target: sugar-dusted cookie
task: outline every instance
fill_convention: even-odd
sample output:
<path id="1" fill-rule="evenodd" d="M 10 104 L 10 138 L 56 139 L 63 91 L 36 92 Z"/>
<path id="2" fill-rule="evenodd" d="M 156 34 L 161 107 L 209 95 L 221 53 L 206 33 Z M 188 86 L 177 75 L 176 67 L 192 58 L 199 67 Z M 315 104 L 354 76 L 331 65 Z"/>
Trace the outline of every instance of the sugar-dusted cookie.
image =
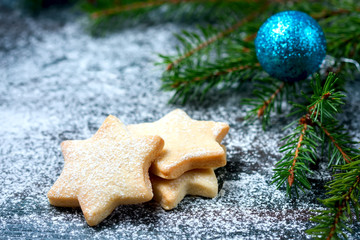
<path id="1" fill-rule="evenodd" d="M 182 199 L 187 195 L 195 195 L 213 198 L 217 195 L 218 191 L 218 184 L 216 176 L 213 169 L 195 169 L 185 173 L 177 179 L 168 180 L 152 175 L 150 177 L 152 184 L 154 193 L 154 197 L 155 201 L 159 202 L 164 209 L 169 210 L 175 208 Z"/>
<path id="2" fill-rule="evenodd" d="M 220 143 L 227 133 L 229 129 L 229 125 L 221 122 L 205 121 L 197 121 L 190 118 L 184 111 L 178 109 L 171 112 L 156 122 L 131 125 L 128 126 L 129 131 L 138 135 L 157 135 L 163 138 L 165 142 L 164 149 L 160 157 L 155 160 L 150 169 L 150 172 L 165 179 L 173 179 L 177 178 L 187 171 L 200 168 L 215 168 L 224 166 L 226 163 L 226 155 L 224 150 L 220 145 Z"/>
<path id="3" fill-rule="evenodd" d="M 85 140 L 64 141 L 61 145 L 65 163 L 63 170 L 60 176 L 48 193 L 49 200 L 52 205 L 64 207 L 75 207 L 80 206 L 87 222 L 91 226 L 97 225 L 104 219 L 120 204 L 132 204 L 145 202 L 151 200 L 153 196 L 148 170 L 152 162 L 162 150 L 164 142 L 159 136 L 150 136 L 133 138 L 124 125 L 115 117 L 110 115 L 101 126 L 94 136 L 89 139 Z"/>

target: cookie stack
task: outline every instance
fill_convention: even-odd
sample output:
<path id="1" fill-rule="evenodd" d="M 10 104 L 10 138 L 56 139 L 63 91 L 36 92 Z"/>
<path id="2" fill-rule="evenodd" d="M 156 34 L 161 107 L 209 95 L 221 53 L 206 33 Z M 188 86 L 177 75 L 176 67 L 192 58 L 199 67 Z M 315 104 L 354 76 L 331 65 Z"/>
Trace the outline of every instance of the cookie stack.
<path id="1" fill-rule="evenodd" d="M 169 210 L 175 207 L 187 194 L 196 195 L 213 198 L 217 195 L 218 189 L 217 179 L 214 172 L 215 168 L 225 166 L 226 162 L 226 151 L 224 146 L 220 143 L 227 133 L 229 129 L 228 124 L 224 123 L 209 121 L 197 121 L 190 118 L 184 111 L 178 109 L 171 112 L 159 120 L 153 123 L 145 123 L 127 126 L 131 133 L 144 136 L 149 135 L 156 135 L 161 137 L 165 141 L 165 145 L 161 154 L 150 167 L 151 179 L 154 195 L 154 199 L 159 202 L 164 209 Z"/>
<path id="2" fill-rule="evenodd" d="M 90 226 L 95 226 L 108 216 L 118 206 L 124 204 L 134 204 L 149 201 L 153 198 L 159 202 L 164 209 L 172 209 L 181 201 L 186 194 L 215 197 L 218 190 L 217 180 L 213 169 L 224 166 L 226 162 L 226 156 L 225 147 L 220 144 L 230 128 L 227 124 L 209 121 L 200 121 L 192 120 L 183 110 L 174 110 L 156 122 L 125 126 L 115 117 L 110 115 L 92 138 L 84 140 L 74 140 L 62 142 L 61 146 L 65 162 L 63 171 L 48 193 L 49 202 L 53 205 L 63 207 L 81 207 L 87 222 Z"/>

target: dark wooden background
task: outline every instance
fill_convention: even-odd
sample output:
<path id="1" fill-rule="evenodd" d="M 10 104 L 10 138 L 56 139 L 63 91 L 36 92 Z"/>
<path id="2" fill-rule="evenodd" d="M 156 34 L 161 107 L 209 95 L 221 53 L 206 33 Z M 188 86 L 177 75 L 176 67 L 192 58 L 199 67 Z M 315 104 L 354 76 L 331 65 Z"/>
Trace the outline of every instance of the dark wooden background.
<path id="1" fill-rule="evenodd" d="M 130 238 L 154 239 L 189 238 L 306 239 L 304 231 L 313 225 L 308 221 L 311 214 L 310 210 L 322 208 L 315 198 L 324 196 L 323 184 L 331 178 L 324 163 L 314 168 L 316 175 L 312 177 L 313 189 L 295 201 L 286 197 L 285 192 L 270 185 L 274 163 L 282 156 L 277 151 L 284 133 L 282 129 L 289 120 L 283 115 L 274 117 L 270 129 L 264 133 L 258 122 L 250 126 L 244 125 L 245 107 L 240 105 L 240 99 L 250 91 L 245 87 L 239 91 L 215 93 L 204 103 L 193 103 L 183 106 L 168 105 L 170 94 L 159 91 L 162 68 L 153 65 L 158 60 L 157 53 L 174 53 L 176 42 L 172 34 L 186 27 L 175 23 L 168 23 L 148 25 L 141 24 L 97 38 L 92 37 L 86 30 L 88 25 L 87 18 L 77 12 L 64 9 L 51 9 L 34 18 L 16 9 L 4 7 L 4 2 L 8 5 L 12 1 L 4 1 L 0 6 L 0 238 L 80 239 L 91 238 L 101 239 Z M 228 165 L 216 171 L 220 185 L 218 198 L 210 199 L 195 197 L 186 197 L 173 211 L 164 211 L 154 202 L 130 206 L 120 206 L 113 214 L 97 227 L 88 227 L 80 210 L 57 208 L 49 205 L 46 194 L 61 172 L 63 161 L 59 146 L 60 142 L 67 139 L 82 139 L 90 137 L 97 129 L 108 114 L 113 114 L 127 124 L 156 120 L 177 107 L 182 107 L 193 119 L 224 121 L 230 123 L 231 129 L 224 141 L 228 151 Z M 342 122 L 359 141 L 359 105 L 360 97 L 358 80 L 348 81 L 349 102 L 345 107 Z M 356 225 L 352 239 L 360 239 L 359 225 Z"/>

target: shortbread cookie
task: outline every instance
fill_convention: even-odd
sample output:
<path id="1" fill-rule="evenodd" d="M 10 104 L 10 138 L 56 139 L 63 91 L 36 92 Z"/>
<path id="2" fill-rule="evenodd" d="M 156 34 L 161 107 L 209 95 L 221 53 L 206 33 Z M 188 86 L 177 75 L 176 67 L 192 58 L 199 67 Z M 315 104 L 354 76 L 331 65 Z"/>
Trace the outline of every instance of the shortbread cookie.
<path id="1" fill-rule="evenodd" d="M 223 149 L 219 144 L 225 136 L 229 129 L 229 125 L 221 122 L 205 121 L 199 121 L 193 120 L 183 111 L 178 109 L 171 112 L 156 122 L 150 123 L 145 123 L 133 125 L 129 125 L 128 128 L 132 133 L 139 135 L 157 135 L 163 138 L 165 142 L 164 150 L 160 156 L 155 161 L 150 168 L 150 172 L 165 179 L 173 179 L 177 178 L 187 171 L 200 168 L 215 168 L 224 166 L 226 163 L 226 155 Z"/>
<path id="2" fill-rule="evenodd" d="M 152 162 L 161 152 L 165 142 L 158 136 L 146 136 L 133 138 L 122 123 L 115 117 L 110 115 L 92 138 L 85 140 L 63 141 L 61 146 L 65 162 L 63 170 L 60 176 L 48 193 L 49 202 L 53 205 L 63 207 L 76 207 L 80 206 L 87 222 L 91 226 L 96 225 L 108 216 L 118 205 L 125 204 L 132 204 L 145 202 L 151 200 L 153 196 L 151 184 L 149 177 L 148 170 Z"/>
<path id="3" fill-rule="evenodd" d="M 170 180 L 165 179 L 152 175 L 150 177 L 152 184 L 154 193 L 154 197 L 155 201 L 159 202 L 164 209 L 169 210 L 175 208 L 182 199 L 187 195 L 196 195 L 206 197 L 213 198 L 217 195 L 218 191 L 218 185 L 216 176 L 213 169 L 197 169 L 186 172 L 178 178 Z"/>

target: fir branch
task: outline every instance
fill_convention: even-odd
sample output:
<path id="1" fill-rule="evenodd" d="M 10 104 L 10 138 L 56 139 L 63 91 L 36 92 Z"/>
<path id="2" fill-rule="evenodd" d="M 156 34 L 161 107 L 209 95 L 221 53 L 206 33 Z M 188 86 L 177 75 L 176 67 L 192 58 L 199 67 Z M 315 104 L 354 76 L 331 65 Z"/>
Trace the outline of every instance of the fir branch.
<path id="1" fill-rule="evenodd" d="M 312 17 L 318 20 L 324 19 L 335 16 L 339 15 L 348 14 L 353 12 L 356 11 L 360 12 L 360 8 L 358 8 L 351 10 L 347 9 L 343 9 L 339 8 L 339 9 L 330 10 L 328 9 L 324 9 L 320 12 L 315 12 L 311 14 Z"/>
<path id="2" fill-rule="evenodd" d="M 189 50 L 186 50 L 186 52 L 179 56 L 174 60 L 170 63 L 168 65 L 166 69 L 167 71 L 172 70 L 174 66 L 179 64 L 182 61 L 187 58 L 191 56 L 195 53 L 221 39 L 225 37 L 226 37 L 245 24 L 251 21 L 263 12 L 268 8 L 268 4 L 266 2 L 260 10 L 257 10 L 249 14 L 244 18 L 234 24 L 228 28 L 222 31 L 202 42 L 193 48 Z"/>
<path id="3" fill-rule="evenodd" d="M 339 223 L 342 219 L 341 217 L 346 209 L 344 208 L 347 206 L 350 199 L 351 195 L 356 188 L 358 187 L 360 180 L 360 175 L 357 175 L 354 183 L 349 189 L 345 195 L 343 195 L 343 197 L 342 201 L 337 201 L 340 202 L 335 205 L 338 205 L 337 209 L 332 226 L 331 227 L 328 236 L 327 235 L 327 240 L 330 240 L 337 235 Z"/>
<path id="4" fill-rule="evenodd" d="M 359 221 L 359 213 L 360 207 L 358 201 L 360 194 L 360 160 L 348 163 L 342 166 L 335 166 L 334 168 L 341 173 L 334 174 L 334 179 L 327 186 L 328 191 L 327 194 L 332 196 L 324 200 L 320 200 L 327 209 L 320 211 L 318 215 L 311 218 L 312 221 L 318 224 L 305 232 L 317 239 L 339 239 L 340 237 L 347 238 L 343 231 L 346 230 L 352 232 L 350 228 L 345 225 L 352 222 L 352 209 Z"/>
<path id="5" fill-rule="evenodd" d="M 318 128 L 322 130 L 329 141 L 329 144 L 333 144 L 333 148 L 329 148 L 329 166 L 349 163 L 353 157 L 360 153 L 357 149 L 350 148 L 354 143 L 348 135 L 344 133 L 345 131 L 340 125 L 338 121 L 336 120 L 335 115 L 341 112 L 341 107 L 344 103 L 343 99 L 346 96 L 341 92 L 336 90 L 338 79 L 335 74 L 330 73 L 322 86 L 319 76 L 315 81 L 313 81 L 311 85 L 314 90 L 314 94 L 310 99 L 314 102 L 308 108 L 308 114 L 312 122 L 317 125 Z"/>
<path id="6" fill-rule="evenodd" d="M 137 2 L 125 5 L 115 6 L 107 9 L 96 11 L 91 14 L 91 17 L 95 19 L 100 17 L 109 16 L 116 14 L 119 14 L 123 12 L 136 10 L 140 9 L 153 7 L 162 5 L 168 3 L 178 4 L 180 2 L 176 0 L 167 1 L 163 0 L 153 0 L 151 1 L 141 2 Z"/>
<path id="7" fill-rule="evenodd" d="M 299 156 L 299 153 L 301 145 L 304 139 L 305 134 L 308 126 L 306 122 L 305 121 L 302 125 L 302 129 L 301 132 L 297 145 L 291 168 L 290 167 L 288 181 L 289 187 L 291 187 L 293 185 L 295 177 L 294 178 L 294 173 L 297 160 Z"/>
<path id="8" fill-rule="evenodd" d="M 172 88 L 176 89 L 177 88 L 181 85 L 193 84 L 193 83 L 206 80 L 212 78 L 218 77 L 224 75 L 238 71 L 245 70 L 245 69 L 249 69 L 253 66 L 246 65 L 244 66 L 239 66 L 226 69 L 222 71 L 215 72 L 205 76 L 197 77 L 194 78 L 186 81 L 179 81 L 175 83 L 172 84 L 171 87 Z"/>
<path id="9" fill-rule="evenodd" d="M 100 35 L 127 27 L 131 27 L 136 25 L 141 22 L 147 24 L 160 24 L 169 21 L 173 21 L 191 24 L 197 23 L 203 25 L 211 23 L 215 23 L 223 25 L 223 22 L 236 17 L 238 14 L 238 9 L 243 10 L 240 6 L 249 5 L 255 5 L 246 1 L 248 0 L 186 0 L 182 1 L 178 0 L 165 1 L 159 0 L 124 0 L 120 1 L 114 0 L 99 0 L 93 1 L 79 0 L 82 10 L 88 13 L 91 18 L 89 29 L 93 35 Z"/>
<path id="10" fill-rule="evenodd" d="M 330 190 L 327 194 L 332 195 L 332 197 L 321 201 L 328 209 L 320 212 L 318 216 L 312 218 L 311 220 L 318 223 L 317 226 L 307 231 L 307 233 L 322 239 L 338 239 L 340 235 L 344 237 L 343 229 L 350 230 L 343 222 L 348 222 L 348 217 L 344 214 L 351 215 L 349 201 L 357 202 L 359 195 L 353 197 L 353 191 L 359 192 L 360 168 L 358 163 L 352 163 L 352 161 L 360 152 L 359 150 L 351 147 L 355 142 L 345 133 L 343 128 L 339 127 L 340 125 L 333 115 L 339 112 L 338 110 L 343 103 L 342 98 L 346 97 L 341 93 L 333 90 L 336 81 L 335 76 L 331 74 L 325 83 L 322 93 L 322 97 L 316 104 L 309 107 L 309 115 L 314 123 L 321 129 L 329 140 L 329 167 L 333 166 L 334 170 L 341 170 L 342 173 L 335 174 L 333 181 L 329 183 L 327 188 Z M 358 217 L 359 205 L 354 205 L 355 211 Z M 320 85 L 319 80 L 315 85 Z M 316 106 L 322 105 L 321 109 Z M 346 164 L 342 166 L 337 164 Z M 331 149 L 331 145 L 335 146 Z M 317 91 L 318 95 L 321 92 Z M 324 106 L 326 102 L 328 105 Z"/>
<path id="11" fill-rule="evenodd" d="M 308 101 L 308 105 L 294 104 L 299 110 L 294 112 L 306 114 L 299 120 L 299 126 L 287 137 L 288 141 L 280 150 L 287 152 L 285 155 L 276 165 L 273 184 L 275 182 L 279 188 L 288 178 L 287 187 L 287 193 L 291 196 L 291 187 L 295 185 L 295 191 L 297 194 L 297 187 L 304 188 L 310 188 L 310 184 L 306 175 L 312 173 L 307 164 L 314 160 L 320 143 L 324 145 L 324 138 L 321 133 L 323 133 L 328 140 L 329 155 L 329 167 L 340 173 L 334 174 L 334 180 L 327 184 L 328 194 L 332 197 L 320 201 L 328 209 L 319 211 L 319 215 L 310 219 L 318 224 L 318 225 L 311 229 L 307 230 L 307 233 L 318 239 L 338 239 L 340 236 L 346 238 L 344 230 L 351 231 L 347 225 L 352 214 L 351 207 L 359 219 L 359 206 L 358 202 L 360 190 L 360 161 L 352 162 L 355 157 L 360 154 L 359 150 L 351 147 L 354 143 L 335 118 L 335 115 L 340 112 L 341 107 L 344 103 L 343 98 L 346 96 L 336 89 L 337 85 L 337 79 L 334 74 L 330 74 L 324 83 L 318 75 L 311 84 L 314 94 L 310 97 L 303 94 L 304 98 Z M 304 149 L 310 149 L 306 158 L 299 158 L 300 154 L 304 154 Z M 306 166 L 302 168 L 296 166 L 299 160 Z M 312 139 L 308 139 L 309 142 L 304 141 L 306 135 L 311 135 Z M 296 141 L 293 140 L 298 137 L 297 145 L 295 146 Z M 294 156 L 293 157 L 291 166 L 290 156 Z M 333 164 L 343 164 L 333 166 Z M 291 154 L 295 150 L 295 154 Z"/>
<path id="12" fill-rule="evenodd" d="M 140 2 L 136 2 L 128 4 L 116 6 L 102 10 L 94 11 L 91 15 L 92 18 L 96 18 L 118 14 L 120 14 L 124 12 L 137 10 L 140 9 L 156 7 L 166 4 L 170 4 L 177 5 L 182 3 L 197 2 L 195 3 L 207 2 L 203 0 L 147 0 L 149 1 Z M 219 2 L 219 0 L 213 0 L 211 1 L 207 1 L 210 2 Z"/>
<path id="13" fill-rule="evenodd" d="M 296 90 L 296 84 L 290 84 L 276 80 L 272 78 L 265 78 L 260 80 L 258 78 L 255 85 L 256 89 L 252 92 L 257 98 L 250 99 L 246 98 L 242 102 L 246 105 L 252 106 L 252 110 L 248 111 L 247 115 L 245 119 L 248 123 L 252 123 L 257 119 L 261 119 L 263 129 L 266 128 L 270 121 L 270 116 L 273 111 L 281 112 L 282 104 L 284 95 L 286 96 L 286 100 L 290 100 L 295 94 Z"/>
<path id="14" fill-rule="evenodd" d="M 344 162 L 349 163 L 351 162 L 351 158 L 345 153 L 343 149 L 339 144 L 329 132 L 325 127 L 321 126 L 321 128 L 327 136 L 338 150 L 341 154 L 343 158 Z"/>
<path id="15" fill-rule="evenodd" d="M 291 187 L 294 187 L 297 196 L 299 187 L 303 192 L 307 189 L 310 189 L 310 183 L 307 178 L 307 174 L 313 174 L 309 167 L 309 163 L 315 163 L 313 159 L 318 145 L 316 140 L 318 138 L 315 133 L 316 130 L 305 120 L 300 123 L 294 130 L 292 134 L 284 138 L 283 140 L 287 140 L 285 145 L 280 148 L 280 152 L 287 152 L 284 156 L 276 165 L 272 183 L 276 183 L 276 186 L 279 187 L 283 185 L 287 180 L 287 192 L 290 197 L 292 195 Z"/>
<path id="16" fill-rule="evenodd" d="M 234 3 L 242 1 L 240 0 L 157 0 L 135 1 L 125 1 L 125 3 L 120 4 L 120 1 L 112 1 L 112 3 L 99 4 L 98 1 L 92 1 L 88 0 L 86 5 L 92 5 L 91 10 L 92 9 L 91 17 L 95 19 L 101 17 L 109 16 L 123 13 L 124 12 L 137 10 L 142 9 L 158 7 L 164 5 L 178 5 L 184 3 L 225 3 L 223 2 Z M 100 7 L 96 8 L 95 5 L 100 5 Z M 246 2 L 245 0 L 241 2 Z"/>
<path id="17" fill-rule="evenodd" d="M 246 80 L 252 79 L 261 71 L 254 52 L 249 49 L 253 49 L 253 43 L 246 43 L 242 40 L 236 39 L 238 40 L 231 40 L 233 43 L 228 45 L 226 51 L 232 52 L 231 56 L 220 57 L 213 62 L 204 62 L 204 61 L 197 63 L 197 68 L 192 68 L 193 61 L 183 63 L 182 68 L 179 68 L 175 71 L 169 71 L 164 74 L 162 80 L 163 82 L 162 89 L 169 91 L 176 90 L 171 101 L 173 102 L 182 101 L 183 103 L 194 98 L 200 99 L 204 97 L 211 88 L 218 87 L 222 89 L 232 87 Z M 194 33 L 189 33 L 187 34 L 195 37 L 193 38 L 199 38 L 201 37 Z M 165 56 L 162 56 L 166 62 Z"/>
<path id="18" fill-rule="evenodd" d="M 284 81 L 275 91 L 269 98 L 268 100 L 264 101 L 263 105 L 260 108 L 257 113 L 258 118 L 262 116 L 263 116 L 264 113 L 266 109 L 273 101 L 280 92 L 281 92 L 285 85 Z"/>
<path id="19" fill-rule="evenodd" d="M 343 98 L 346 96 L 342 92 L 338 91 L 337 86 L 338 79 L 334 73 L 329 73 L 329 74 L 325 82 L 322 82 L 320 76 L 318 75 L 312 80 L 310 85 L 313 90 L 314 94 L 310 98 L 311 103 L 308 107 L 307 113 L 309 113 L 312 120 L 320 125 L 326 122 L 333 121 L 335 115 L 342 111 L 340 107 L 344 104 Z"/>
<path id="20" fill-rule="evenodd" d="M 335 7 L 337 8 L 330 10 L 326 11 L 330 14 L 326 14 L 322 19 L 319 19 L 319 23 L 322 27 L 325 33 L 327 41 L 327 45 L 329 54 L 330 54 L 338 59 L 345 57 L 348 58 L 353 58 L 357 61 L 360 61 L 360 56 L 359 54 L 360 48 L 358 45 L 358 40 L 360 37 L 360 5 L 358 1 L 349 1 L 349 5 L 339 6 Z"/>
<path id="21" fill-rule="evenodd" d="M 360 153 L 358 149 L 350 147 L 358 143 L 351 139 L 351 137 L 347 134 L 345 129 L 340 125 L 338 121 L 334 120 L 333 121 L 321 124 L 317 123 L 319 128 L 324 132 L 325 136 L 328 140 L 328 147 L 329 161 L 328 166 L 344 164 L 348 163 Z"/>
<path id="22" fill-rule="evenodd" d="M 356 61 L 359 57 L 360 47 L 357 43 L 360 37 L 359 12 L 358 14 L 359 4 L 355 1 L 350 1 L 346 3 L 340 3 L 336 0 L 326 4 L 322 2 L 316 2 L 296 1 L 293 5 L 281 4 L 273 1 L 263 12 L 269 16 L 274 12 L 291 9 L 304 11 L 312 15 L 318 19 L 325 32 L 328 43 L 328 54 L 335 56 L 337 60 L 343 57 L 354 58 Z M 234 34 L 223 37 L 223 32 L 215 32 L 201 38 L 186 40 L 186 34 L 182 35 L 183 39 L 181 41 L 183 50 L 179 50 L 177 56 L 163 56 L 163 63 L 167 64 L 167 69 L 163 76 L 163 81 L 167 82 L 166 78 L 179 75 L 188 71 L 187 67 L 192 69 L 197 68 L 212 57 L 212 48 L 221 53 L 226 53 L 230 56 L 235 53 L 227 52 L 223 49 L 232 44 L 230 40 Z M 240 28 L 247 36 L 243 38 L 243 43 L 253 40 L 256 35 L 256 31 L 260 25 L 262 21 L 258 25 L 258 17 L 248 21 Z M 181 99 L 178 95 L 187 96 L 183 92 L 182 84 L 173 84 L 175 92 L 176 98 Z M 224 70 L 220 66 L 212 65 L 213 71 L 207 75 Z M 342 62 L 340 68 L 336 69 L 339 73 L 344 67 L 350 65 Z M 198 91 L 190 87 L 185 90 L 193 93 Z M 216 44 L 217 36 L 221 36 L 221 44 Z M 251 66 L 250 62 L 243 61 L 244 66 Z M 210 76 L 207 81 L 212 81 L 213 80 Z M 203 85 L 207 85 L 206 81 L 202 81 Z M 253 8 L 249 3 L 247 8 Z M 171 70 L 175 73 L 168 74 Z M 199 85 L 193 85 L 195 89 Z M 232 25 L 227 29 L 232 29 Z M 165 90 L 170 90 L 167 86 Z M 242 35 L 239 32 L 238 37 Z M 182 99 L 184 103 L 187 100 Z M 259 4 L 253 6 L 260 6 Z"/>
<path id="23" fill-rule="evenodd" d="M 297 194 L 297 187 L 303 188 L 311 188 L 306 176 L 306 174 L 313 173 L 307 168 L 309 163 L 313 163 L 316 158 L 317 146 L 323 143 L 324 139 L 321 133 L 322 131 L 330 140 L 329 142 L 335 146 L 332 151 L 328 152 L 332 155 L 329 159 L 329 166 L 333 165 L 333 160 L 337 163 L 341 162 L 340 159 L 344 159 L 344 162 L 348 161 L 349 153 L 352 157 L 357 151 L 347 146 L 353 143 L 346 134 L 341 133 L 342 129 L 338 127 L 338 122 L 334 119 L 335 114 L 339 113 L 345 95 L 336 90 L 336 83 L 338 79 L 331 72 L 324 83 L 317 75 L 311 84 L 314 93 L 310 98 L 303 93 L 303 97 L 309 102 L 306 105 L 294 104 L 295 109 L 291 115 L 302 113 L 303 115 L 298 122 L 298 126 L 293 133 L 286 137 L 287 141 L 285 145 L 279 149 L 282 152 L 286 152 L 285 156 L 276 164 L 275 173 L 273 178 L 278 188 L 287 180 L 287 193 L 291 196 L 291 187 L 294 186 Z M 299 154 L 304 154 L 300 157 L 303 161 L 300 166 L 296 164 L 299 158 Z"/>

